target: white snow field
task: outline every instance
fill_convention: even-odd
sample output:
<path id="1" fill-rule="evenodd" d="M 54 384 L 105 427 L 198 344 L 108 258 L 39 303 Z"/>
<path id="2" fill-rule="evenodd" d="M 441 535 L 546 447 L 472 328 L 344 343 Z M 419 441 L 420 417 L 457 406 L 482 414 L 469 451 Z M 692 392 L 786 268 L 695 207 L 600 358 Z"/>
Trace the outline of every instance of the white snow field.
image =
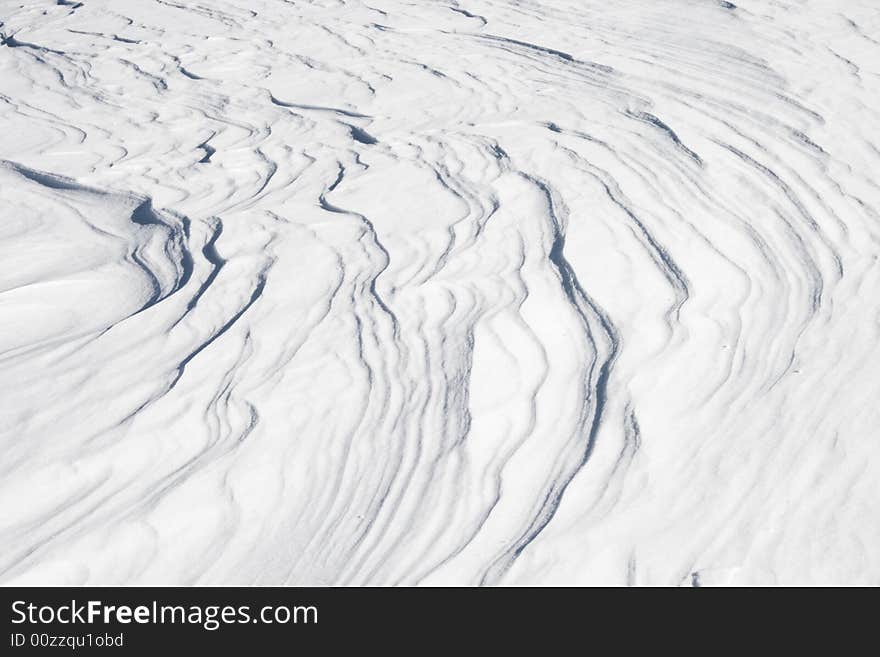
<path id="1" fill-rule="evenodd" d="M 0 580 L 3 584 L 666 585 L 880 584 L 880 4 L 873 0 L 35 0 L 1 0 L 0 10 Z"/>

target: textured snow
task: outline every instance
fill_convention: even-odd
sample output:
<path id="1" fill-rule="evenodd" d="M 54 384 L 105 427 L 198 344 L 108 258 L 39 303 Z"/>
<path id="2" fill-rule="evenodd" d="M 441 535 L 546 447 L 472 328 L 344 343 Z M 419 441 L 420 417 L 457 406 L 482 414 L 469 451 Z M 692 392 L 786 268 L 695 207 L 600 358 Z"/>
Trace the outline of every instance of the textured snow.
<path id="1" fill-rule="evenodd" d="M 880 7 L 875 0 L 460 0 L 210 0 L 1 0 L 0 23 L 0 582 L 34 584 L 880 584 Z"/>

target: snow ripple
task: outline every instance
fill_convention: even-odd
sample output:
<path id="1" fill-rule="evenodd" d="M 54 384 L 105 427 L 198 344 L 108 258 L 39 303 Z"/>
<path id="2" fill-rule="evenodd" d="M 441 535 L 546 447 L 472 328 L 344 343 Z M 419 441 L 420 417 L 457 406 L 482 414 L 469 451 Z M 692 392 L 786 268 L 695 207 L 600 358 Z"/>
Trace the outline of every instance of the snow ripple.
<path id="1" fill-rule="evenodd" d="M 4 457 L 0 463 L 0 578 L 7 583 L 546 584 L 880 583 L 880 375 L 880 192 L 874 174 L 880 167 L 880 10 L 870 0 L 744 0 L 594 1 L 195 0 L 20 0 L 0 3 L 0 433 Z"/>

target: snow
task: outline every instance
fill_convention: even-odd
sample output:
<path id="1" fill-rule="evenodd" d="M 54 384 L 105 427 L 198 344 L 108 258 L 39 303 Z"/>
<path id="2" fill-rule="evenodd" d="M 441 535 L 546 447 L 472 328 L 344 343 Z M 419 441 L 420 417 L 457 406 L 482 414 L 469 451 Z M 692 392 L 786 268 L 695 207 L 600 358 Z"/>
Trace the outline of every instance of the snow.
<path id="1" fill-rule="evenodd" d="M 880 584 L 880 149 L 880 9 L 873 0 L 665 0 L 422 0 L 216 0 L 0 1 L 0 545 L 0 582 L 6 584 L 673 585 Z"/>

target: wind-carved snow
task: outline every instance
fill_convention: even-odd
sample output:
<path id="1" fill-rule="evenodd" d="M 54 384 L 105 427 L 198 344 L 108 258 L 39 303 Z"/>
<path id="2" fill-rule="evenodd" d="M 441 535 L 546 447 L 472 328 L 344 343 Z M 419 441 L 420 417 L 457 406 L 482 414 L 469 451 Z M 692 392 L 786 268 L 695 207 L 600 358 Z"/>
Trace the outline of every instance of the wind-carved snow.
<path id="1" fill-rule="evenodd" d="M 19 0 L 0 2 L 0 401 L 1 578 L 5 583 L 578 584 L 879 583 L 880 579 L 880 188 L 880 7 L 871 0 L 501 1 L 364 1 Z"/>

